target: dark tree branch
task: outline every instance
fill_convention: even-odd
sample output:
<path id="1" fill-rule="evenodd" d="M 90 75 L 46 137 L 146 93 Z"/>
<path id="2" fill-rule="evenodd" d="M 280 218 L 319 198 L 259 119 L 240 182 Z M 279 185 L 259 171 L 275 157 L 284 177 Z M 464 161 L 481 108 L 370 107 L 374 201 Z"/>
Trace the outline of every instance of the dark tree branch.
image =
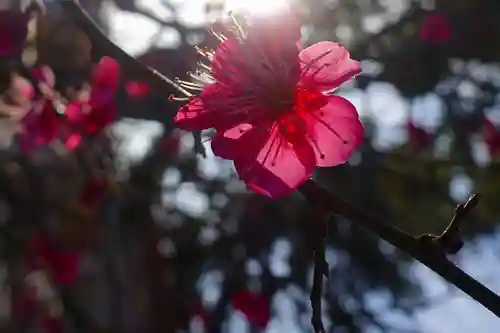
<path id="1" fill-rule="evenodd" d="M 327 231 L 328 221 L 331 216 L 331 213 L 318 207 L 317 211 L 320 215 L 317 221 L 320 225 L 316 229 L 316 234 L 314 248 L 314 260 L 313 283 L 311 291 L 310 298 L 312 309 L 312 314 L 311 323 L 315 331 L 315 332 L 324 333 L 325 331 L 322 321 L 322 305 L 323 283 L 323 275 L 327 278 L 329 277 L 329 267 L 325 257 L 325 243 L 327 235 Z"/>
<path id="2" fill-rule="evenodd" d="M 463 246 L 462 235 L 461 230 L 463 219 L 476 207 L 479 202 L 479 194 L 473 194 L 466 202 L 458 205 L 455 209 L 454 215 L 451 221 L 445 230 L 438 236 L 430 234 L 420 235 L 419 240 L 422 244 L 434 247 L 446 254 L 456 254 Z"/>
<path id="3" fill-rule="evenodd" d="M 92 42 L 93 46 L 100 50 L 103 54 L 113 58 L 129 69 L 142 75 L 147 80 L 152 83 L 165 87 L 167 95 L 176 91 L 177 86 L 174 82 L 157 71 L 141 64 L 134 58 L 120 48 L 108 38 L 107 38 L 105 34 L 93 21 L 80 5 L 73 0 L 61 0 L 59 3 L 64 10 L 87 35 Z"/>
<path id="4" fill-rule="evenodd" d="M 333 213 L 341 215 L 360 225 L 366 229 L 374 233 L 389 243 L 416 259 L 477 301 L 493 313 L 500 318 L 500 297 L 489 289 L 480 283 L 449 261 L 441 250 L 435 247 L 422 246 L 422 243 L 416 238 L 371 216 L 364 213 L 342 199 L 332 194 L 312 180 L 309 180 L 298 189 L 306 198 L 310 202 L 317 207 L 321 207 L 328 210 Z"/>
<path id="5" fill-rule="evenodd" d="M 315 208 L 341 215 L 362 226 L 396 247 L 410 255 L 428 267 L 474 299 L 500 318 L 500 297 L 457 267 L 447 259 L 444 253 L 435 247 L 422 246 L 422 242 L 402 231 L 362 212 L 347 202 L 326 190 L 310 179 L 298 189 Z M 177 87 L 172 80 L 165 77 L 156 71 L 142 65 L 110 41 L 75 2 L 71 0 L 61 0 L 60 2 L 63 8 L 79 25 L 81 29 L 85 31 L 94 44 L 106 54 L 113 57 L 126 67 L 144 73 L 146 78 L 152 83 L 157 83 L 165 88 L 166 93 L 170 92 Z M 324 272 L 324 260 L 319 252 L 315 261 L 322 262 L 320 272 Z"/>

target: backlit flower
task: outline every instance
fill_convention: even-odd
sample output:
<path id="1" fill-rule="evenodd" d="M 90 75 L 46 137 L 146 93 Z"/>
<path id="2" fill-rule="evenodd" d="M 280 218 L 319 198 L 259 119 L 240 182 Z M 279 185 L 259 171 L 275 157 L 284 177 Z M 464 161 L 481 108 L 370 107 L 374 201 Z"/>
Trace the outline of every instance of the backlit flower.
<path id="1" fill-rule="evenodd" d="M 178 88 L 184 92 L 189 102 L 178 111 L 174 122 L 182 129 L 193 131 L 215 128 L 218 134 L 212 139 L 212 149 L 216 155 L 233 161 L 239 177 L 254 191 L 274 198 L 287 195 L 313 175 L 316 167 L 334 166 L 345 162 L 361 142 L 364 132 L 356 108 L 346 99 L 328 93 L 360 73 L 360 63 L 350 58 L 348 51 L 339 44 L 332 42 L 321 42 L 302 50 L 298 46 L 300 35 L 300 25 L 293 15 L 284 15 L 272 20 L 268 18 L 249 21 L 245 28 L 235 22 L 230 37 L 214 33 L 222 42 L 214 52 L 198 48 L 199 53 L 211 64 L 200 62 L 198 72 L 190 73 L 191 81 L 177 80 Z"/>

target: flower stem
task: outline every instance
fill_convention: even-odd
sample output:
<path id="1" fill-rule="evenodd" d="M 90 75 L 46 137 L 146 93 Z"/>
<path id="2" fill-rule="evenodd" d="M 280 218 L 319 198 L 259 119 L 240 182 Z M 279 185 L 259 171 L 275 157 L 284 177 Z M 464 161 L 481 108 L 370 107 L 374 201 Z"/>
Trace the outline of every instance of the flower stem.
<path id="1" fill-rule="evenodd" d="M 309 180 L 298 188 L 299 190 L 311 204 L 322 209 L 327 209 L 332 213 L 341 215 L 358 224 L 365 228 L 399 249 L 416 259 L 455 286 L 460 289 L 493 313 L 500 318 L 500 297 L 466 273 L 447 259 L 445 253 L 441 252 L 436 248 L 424 246 L 418 239 L 369 215 L 362 212 L 346 201 L 334 195 L 312 180 Z"/>

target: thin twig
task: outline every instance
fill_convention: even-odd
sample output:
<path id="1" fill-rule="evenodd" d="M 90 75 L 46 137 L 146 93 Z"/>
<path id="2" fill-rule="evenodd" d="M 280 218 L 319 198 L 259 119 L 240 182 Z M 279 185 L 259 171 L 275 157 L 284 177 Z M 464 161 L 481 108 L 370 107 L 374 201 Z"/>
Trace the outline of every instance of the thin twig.
<path id="1" fill-rule="evenodd" d="M 92 42 L 93 46 L 99 49 L 103 54 L 113 58 L 129 69 L 142 74 L 145 79 L 153 83 L 161 85 L 166 88 L 166 94 L 171 93 L 179 89 L 177 84 L 157 71 L 147 67 L 138 62 L 137 60 L 124 51 L 109 39 L 101 29 L 96 25 L 92 19 L 79 4 L 72 0 L 61 0 L 59 3 L 64 10 L 87 35 Z"/>
<path id="2" fill-rule="evenodd" d="M 463 221 L 478 204 L 480 196 L 477 194 L 473 194 L 466 202 L 458 205 L 455 209 L 453 217 L 446 229 L 438 236 L 430 234 L 421 235 L 418 239 L 422 244 L 432 247 L 436 247 L 445 254 L 456 254 L 463 247 L 462 234 L 461 230 Z"/>

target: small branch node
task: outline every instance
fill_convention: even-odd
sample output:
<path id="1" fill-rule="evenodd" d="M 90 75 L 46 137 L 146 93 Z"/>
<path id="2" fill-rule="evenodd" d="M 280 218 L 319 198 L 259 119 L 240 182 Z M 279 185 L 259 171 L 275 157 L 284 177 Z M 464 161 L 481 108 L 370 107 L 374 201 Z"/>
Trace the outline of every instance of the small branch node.
<path id="1" fill-rule="evenodd" d="M 472 194 L 465 203 L 461 203 L 457 205 L 454 211 L 454 216 L 447 227 L 439 236 L 430 234 L 422 235 L 418 238 L 422 245 L 431 247 L 432 249 L 441 251 L 445 254 L 457 254 L 463 246 L 462 233 L 462 229 L 461 231 L 463 221 L 478 204 L 480 198 L 479 194 Z"/>

